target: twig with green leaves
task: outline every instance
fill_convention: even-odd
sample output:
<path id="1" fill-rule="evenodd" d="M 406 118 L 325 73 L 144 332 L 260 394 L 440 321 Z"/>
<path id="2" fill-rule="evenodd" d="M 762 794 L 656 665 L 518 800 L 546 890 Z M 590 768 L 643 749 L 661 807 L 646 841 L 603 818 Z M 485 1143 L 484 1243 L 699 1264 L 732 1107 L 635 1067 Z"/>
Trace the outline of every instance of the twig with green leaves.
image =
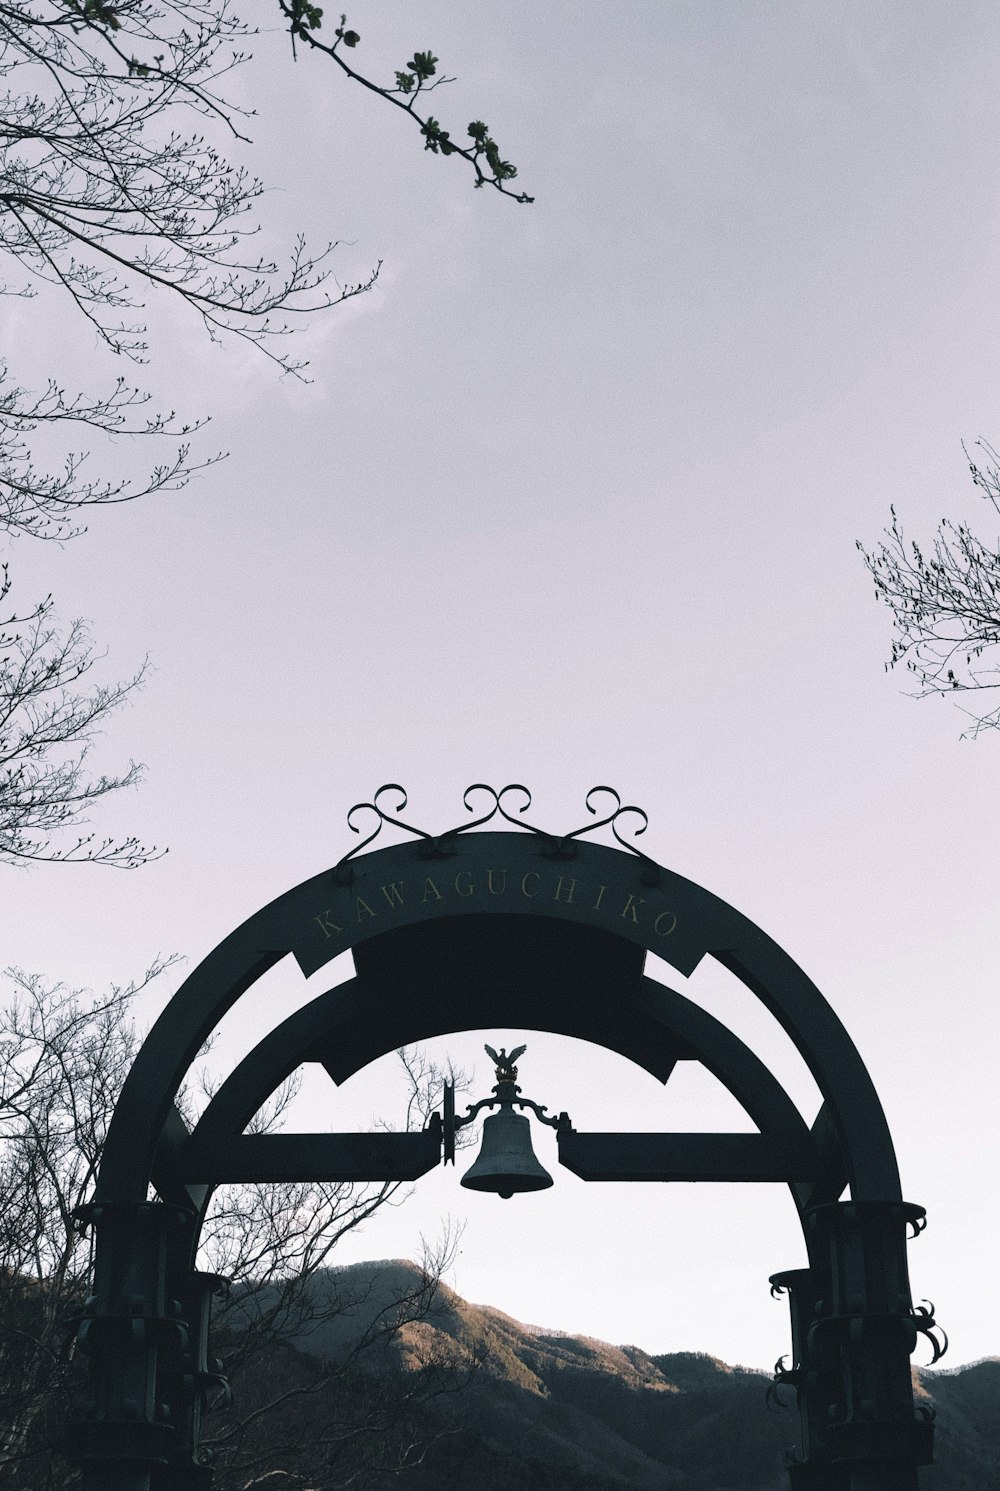
<path id="1" fill-rule="evenodd" d="M 331 42 L 320 37 L 324 12 L 320 7 L 305 0 L 277 0 L 288 24 L 294 50 L 299 42 L 330 57 L 349 78 L 401 109 L 415 120 L 424 139 L 424 149 L 446 156 L 456 155 L 471 165 L 475 174 L 474 187 L 489 185 L 520 203 L 531 203 L 535 198 L 508 186 L 517 177 L 517 168 L 503 157 L 485 122 L 475 120 L 466 127 L 471 144 L 462 145 L 431 115 L 421 116 L 416 106 L 420 96 L 454 79 L 438 74 L 438 58 L 429 51 L 416 51 L 403 69 L 395 71 L 395 86 L 378 84 L 357 71 L 345 58 L 344 49 L 354 51 L 361 39 L 359 33 L 348 27 L 346 15 L 342 13 Z"/>

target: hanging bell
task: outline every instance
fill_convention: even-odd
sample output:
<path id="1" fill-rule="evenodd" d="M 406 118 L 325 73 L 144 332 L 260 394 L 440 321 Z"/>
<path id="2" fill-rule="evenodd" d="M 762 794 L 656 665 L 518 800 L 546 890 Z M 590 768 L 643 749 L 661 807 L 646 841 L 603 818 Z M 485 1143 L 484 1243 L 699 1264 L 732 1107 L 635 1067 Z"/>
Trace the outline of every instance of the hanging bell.
<path id="1" fill-rule="evenodd" d="M 538 1161 L 533 1151 L 528 1117 L 515 1113 L 509 1104 L 503 1102 L 498 1113 L 484 1119 L 480 1155 L 461 1180 L 461 1186 L 474 1190 L 495 1193 L 507 1200 L 515 1193 L 541 1190 L 553 1185 L 553 1178 Z"/>

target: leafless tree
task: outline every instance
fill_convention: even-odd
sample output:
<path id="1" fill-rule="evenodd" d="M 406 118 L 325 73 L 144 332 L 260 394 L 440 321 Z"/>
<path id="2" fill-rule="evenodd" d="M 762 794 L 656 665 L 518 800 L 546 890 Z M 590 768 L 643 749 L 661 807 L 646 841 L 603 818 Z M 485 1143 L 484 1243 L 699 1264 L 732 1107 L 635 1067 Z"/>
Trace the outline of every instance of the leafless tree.
<path id="1" fill-rule="evenodd" d="M 52 618 L 49 598 L 24 615 L 0 613 L 0 864 L 23 865 L 36 860 L 83 861 L 131 868 L 157 855 L 157 848 L 143 846 L 136 838 L 96 840 L 90 833 L 67 839 L 66 832 L 86 822 L 92 803 L 112 793 L 134 786 L 141 778 L 141 768 L 132 761 L 123 773 L 92 775 L 88 772 L 88 755 L 93 739 L 144 678 L 145 665 L 130 679 L 87 689 L 84 681 L 97 660 L 85 625 L 78 620 L 61 633 Z M 6 600 L 11 584 L 5 566 L 0 573 L 0 608 Z"/>
<path id="2" fill-rule="evenodd" d="M 63 294 L 109 352 L 139 364 L 149 353 L 143 305 L 151 294 L 168 296 L 196 315 L 211 339 L 239 338 L 261 349 L 287 371 L 299 369 L 283 347 L 295 317 L 340 303 L 371 287 L 378 269 L 359 284 L 337 288 L 331 277 L 332 244 L 311 253 L 301 238 L 290 248 L 284 266 L 253 253 L 251 241 L 260 229 L 253 212 L 264 187 L 257 179 L 228 160 L 217 142 L 240 134 L 246 118 L 223 95 L 227 75 L 244 60 L 249 31 L 226 0 L 121 0 L 37 0 L 31 5 L 0 5 L 0 73 L 8 86 L 0 104 L 0 255 L 6 266 L 3 294 L 30 298 L 46 285 Z M 71 535 L 81 509 L 180 486 L 193 471 L 187 437 L 194 426 L 168 412 L 148 413 L 148 396 L 119 378 L 99 395 L 68 393 L 58 376 L 34 392 L 2 365 L 0 375 L 0 527 L 52 538 Z M 180 446 L 143 479 L 91 478 L 82 455 L 70 451 L 53 467 L 39 467 L 32 448 L 45 436 L 82 427 L 102 434 L 176 436 Z"/>
<path id="3" fill-rule="evenodd" d="M 906 537 L 894 508 L 883 542 L 868 551 L 859 540 L 858 547 L 874 580 L 877 596 L 891 611 L 895 630 L 887 669 L 902 664 L 915 680 L 917 697 L 976 695 L 990 699 L 990 691 L 1000 689 L 1000 663 L 994 650 L 1000 642 L 1000 538 L 984 542 L 966 522 L 941 521 L 929 549 Z M 987 458 L 982 466 L 967 456 L 970 473 L 981 498 L 1000 514 L 1000 458 L 988 442 L 976 442 Z M 1000 704 L 964 710 L 972 721 L 965 735 L 975 738 L 982 730 L 1000 728 Z"/>
<path id="4" fill-rule="evenodd" d="M 227 0 L 36 0 L 31 4 L 0 4 L 0 75 L 9 86 L 0 99 L 0 257 L 7 265 L 0 293 L 29 298 L 45 285 L 63 293 L 109 352 L 141 364 L 150 353 L 142 307 L 151 295 L 174 299 L 198 318 L 211 340 L 241 339 L 260 349 L 286 371 L 302 371 L 286 347 L 296 318 L 330 308 L 372 288 L 379 266 L 358 283 L 340 287 L 332 277 L 333 242 L 311 252 L 301 237 L 289 248 L 283 265 L 253 251 L 262 183 L 224 154 L 225 140 L 245 137 L 249 117 L 225 95 L 227 77 L 248 58 L 253 34 Z M 197 425 L 178 422 L 173 412 L 147 412 L 147 395 L 120 379 L 99 395 L 68 393 L 57 376 L 40 391 L 27 388 L 0 362 L 0 528 L 60 538 L 74 532 L 79 510 L 181 485 L 192 472 L 188 436 Z M 414 116 L 427 148 L 471 163 L 477 185 L 489 183 L 503 191 L 516 169 L 502 160 L 484 125 L 470 125 L 471 146 L 457 147 L 433 120 L 416 116 L 414 105 L 435 77 L 437 58 L 419 51 L 390 88 L 367 80 L 344 60 L 343 49 L 355 47 L 360 37 L 343 22 L 329 43 L 319 35 L 323 11 L 299 0 L 277 0 L 293 37 L 329 54 L 345 74 Z M 39 468 L 32 451 L 36 436 L 84 426 L 106 435 L 177 436 L 176 453 L 140 480 L 91 478 L 81 454 L 70 452 L 53 468 Z"/>
<path id="5" fill-rule="evenodd" d="M 18 1484 L 18 1466 L 35 1461 L 52 1427 L 54 1401 L 70 1370 L 66 1349 L 66 1311 L 84 1295 L 92 1261 L 73 1217 L 91 1189 L 106 1128 L 123 1073 L 121 1063 L 129 1059 L 135 1042 L 130 1019 L 131 1000 L 172 961 L 159 959 L 136 984 L 113 989 L 105 999 L 93 999 L 15 970 L 7 971 L 7 996 L 0 1020 L 0 1306 L 0 1400 L 3 1416 L 0 1462 L 10 1483 Z M 32 1485 L 30 1469 L 22 1485 Z"/>
<path id="6" fill-rule="evenodd" d="M 62 296 L 107 354 L 141 365 L 150 353 L 144 308 L 148 300 L 171 301 L 194 316 L 212 341 L 240 340 L 260 350 L 284 372 L 303 374 L 287 342 L 297 320 L 363 294 L 375 284 L 378 264 L 356 284 L 339 285 L 333 277 L 333 241 L 312 252 L 301 237 L 288 247 L 283 264 L 254 250 L 263 183 L 227 157 L 226 142 L 245 141 L 251 118 L 226 95 L 229 75 L 249 58 L 254 35 L 227 0 L 0 0 L 0 230 L 0 294 L 26 301 L 40 293 Z M 144 666 L 129 680 L 88 690 L 83 681 L 97 659 L 82 622 L 56 627 L 49 597 L 21 614 L 0 612 L 0 859 L 9 864 L 45 858 L 132 867 L 157 854 L 134 839 L 98 842 L 86 832 L 74 842 L 65 831 L 83 827 L 96 800 L 137 782 L 141 769 L 133 763 L 117 774 L 90 776 L 86 756 L 94 736 L 143 679 Z M 64 540 L 82 532 L 84 511 L 178 488 L 220 456 L 192 453 L 191 438 L 205 421 L 151 408 L 149 394 L 119 375 L 98 392 L 72 391 L 56 373 L 34 387 L 0 356 L 0 534 Z M 502 159 L 484 124 L 469 125 L 471 145 L 458 148 L 434 120 L 415 112 L 420 97 L 443 82 L 431 51 L 419 51 L 388 88 L 363 77 L 343 57 L 360 39 L 342 17 L 329 42 L 321 36 L 322 10 L 298 0 L 276 0 L 293 41 L 331 56 L 341 72 L 412 116 L 428 149 L 470 163 L 476 185 L 491 184 L 506 194 L 516 169 Z M 149 437 L 172 448 L 142 475 L 94 472 L 80 438 L 114 443 Z M 10 590 L 4 569 L 0 607 Z"/>
<path id="7" fill-rule="evenodd" d="M 308 1468 L 315 1491 L 340 1484 L 361 1465 L 406 1463 L 422 1451 L 411 1418 L 417 1406 L 465 1381 L 472 1363 L 433 1350 L 404 1376 L 387 1372 L 389 1343 L 432 1312 L 451 1247 L 447 1238 L 425 1255 L 422 1268 L 400 1271 L 394 1287 L 361 1286 L 330 1268 L 338 1241 L 402 1195 L 399 1185 L 307 1185 L 220 1187 L 205 1225 L 203 1266 L 234 1281 L 216 1313 L 215 1341 L 234 1392 L 230 1403 L 220 1394 L 208 1444 L 218 1455 L 220 1491 L 242 1489 L 249 1477 L 279 1466 L 290 1477 Z M 0 1483 L 22 1491 L 60 1490 L 75 1483 L 58 1453 L 64 1410 L 78 1370 L 71 1347 L 72 1317 L 89 1291 L 92 1243 L 77 1219 L 92 1187 L 117 1092 L 137 1048 L 132 1002 L 174 960 L 158 959 L 140 981 L 96 999 L 12 969 L 0 1024 L 0 1451 Z M 418 1053 L 407 1054 L 411 1104 L 407 1122 L 420 1122 L 434 1096 L 426 1085 L 441 1077 Z M 287 1085 L 255 1120 L 258 1129 L 279 1126 L 295 1092 Z M 296 1436 L 313 1404 L 324 1404 L 323 1425 L 305 1449 Z M 317 1354 L 309 1348 L 318 1336 L 333 1332 L 340 1349 Z"/>

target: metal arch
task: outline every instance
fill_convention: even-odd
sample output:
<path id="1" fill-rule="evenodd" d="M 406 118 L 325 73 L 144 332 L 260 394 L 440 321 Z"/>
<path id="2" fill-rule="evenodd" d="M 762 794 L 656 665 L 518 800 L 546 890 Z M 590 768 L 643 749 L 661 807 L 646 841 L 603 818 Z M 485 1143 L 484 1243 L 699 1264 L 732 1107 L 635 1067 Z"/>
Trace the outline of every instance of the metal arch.
<path id="1" fill-rule="evenodd" d="M 278 1155 L 296 1139 L 305 1154 L 304 1136 L 285 1135 L 244 1138 L 243 1130 L 270 1095 L 297 1067 L 337 1040 L 338 1027 L 347 1026 L 367 1001 L 363 981 L 357 978 L 324 993 L 270 1031 L 232 1072 L 213 1097 L 192 1134 L 165 1159 L 176 1186 L 215 1176 L 220 1183 L 244 1177 L 241 1171 L 270 1147 Z M 609 1048 L 645 1066 L 658 1065 L 649 1054 L 658 1048 L 680 1052 L 678 1059 L 696 1059 L 724 1083 L 768 1141 L 768 1152 L 780 1158 L 778 1179 L 789 1178 L 797 1165 L 804 1174 L 789 1181 L 798 1206 L 819 1199 L 812 1190 L 819 1163 L 810 1131 L 797 1109 L 763 1062 L 719 1021 L 680 994 L 649 979 L 642 979 L 638 997 L 646 1018 L 639 1040 L 609 1043 Z M 440 1034 L 433 1008 L 409 1009 L 407 1028 L 385 1030 L 387 1049 Z M 407 1142 L 416 1157 L 422 1140 L 416 1135 L 383 1135 L 386 1156 L 396 1147 L 401 1159 Z M 566 1145 L 567 1157 L 594 1150 L 588 1135 L 578 1135 Z M 334 1136 L 316 1136 L 316 1150 Z M 615 1136 L 619 1148 L 635 1136 Z M 206 1206 L 211 1192 L 206 1191 L 201 1204 Z M 366 1063 L 363 1056 L 353 1070 Z"/>
<path id="2" fill-rule="evenodd" d="M 412 843 L 374 852 L 354 861 L 355 879 L 345 886 L 327 871 L 294 888 L 248 919 L 194 970 L 156 1023 L 126 1081 L 108 1133 L 97 1189 L 101 1200 L 137 1200 L 145 1196 L 161 1135 L 186 1072 L 201 1045 L 235 1001 L 266 971 L 290 951 L 308 974 L 348 947 L 362 948 L 395 926 L 457 924 L 470 912 L 526 914 L 597 927 L 655 953 L 688 975 L 708 953 L 732 970 L 776 1017 L 803 1056 L 820 1089 L 845 1162 L 854 1200 L 899 1200 L 901 1193 L 893 1146 L 881 1105 L 860 1055 L 832 1008 L 793 960 L 746 917 L 704 889 L 664 869 L 651 886 L 642 861 L 622 850 L 577 841 L 555 861 L 527 834 L 482 832 L 454 840 L 445 874 Z M 526 893 L 507 896 L 502 907 L 452 889 L 484 878 L 499 864 Z M 387 906 L 378 901 L 379 891 L 424 879 L 434 885 L 440 899 L 429 906 Z M 558 900 L 559 888 L 570 882 L 606 888 L 599 908 Z M 673 927 L 662 937 L 654 928 Z"/>
<path id="3" fill-rule="evenodd" d="M 538 943 L 552 963 L 553 948 L 575 948 L 586 964 L 584 998 L 563 1008 L 555 1028 L 623 1051 L 665 1079 L 676 1060 L 699 1054 L 762 1125 L 761 1136 L 721 1136 L 727 1141 L 786 1135 L 817 1162 L 813 1182 L 793 1180 L 811 1267 L 775 1277 L 792 1294 L 794 1361 L 777 1375 L 799 1394 L 805 1460 L 789 1469 L 795 1491 L 917 1491 L 916 1466 L 930 1459 L 931 1425 L 914 1414 L 908 1359 L 918 1331 L 933 1330 L 932 1314 L 913 1310 L 906 1273 L 904 1233 L 922 1222 L 922 1209 L 902 1203 L 892 1141 L 870 1076 L 838 1017 L 799 967 L 753 923 L 710 893 L 637 854 L 533 831 L 460 833 L 372 852 L 301 884 L 248 919 L 195 969 L 154 1027 L 127 1079 L 107 1136 L 94 1203 L 84 1210 L 98 1233 L 95 1283 L 82 1326 L 91 1346 L 91 1398 L 71 1429 L 74 1460 L 84 1466 L 83 1491 L 159 1491 L 208 1482 L 196 1460 L 213 1280 L 190 1267 L 211 1175 L 184 1174 L 191 1142 L 173 1100 L 201 1044 L 244 991 L 289 952 L 308 976 L 347 948 L 354 948 L 360 982 L 378 968 L 391 1000 L 405 998 L 414 973 L 412 960 L 391 955 L 428 940 L 466 948 L 465 983 L 450 989 L 447 1030 L 500 1023 L 553 1029 L 510 993 L 488 958 L 469 961 L 470 942 L 506 946 L 510 929 L 548 928 Z M 738 976 L 779 1021 L 807 1063 L 825 1100 L 811 1132 L 773 1078 L 726 1028 L 673 992 L 641 976 L 648 950 L 688 975 L 708 953 Z M 351 1004 L 357 990 L 334 990 L 357 1065 L 387 1049 L 383 1013 Z M 264 1070 L 288 1059 L 311 1019 L 309 1006 L 267 1038 L 238 1070 L 264 1087 Z M 619 1162 L 608 1136 L 578 1136 L 605 1142 L 576 1157 L 578 1173 L 611 1179 Z M 628 1176 L 675 1179 L 676 1157 L 653 1154 L 647 1142 Z M 468 1018 L 471 990 L 492 981 L 493 1017 Z M 242 1100 L 229 1081 L 211 1121 L 237 1122 Z M 440 1138 L 430 1131 L 412 1138 L 417 1175 Z M 319 1054 L 336 1080 L 351 1064 L 326 1041 Z M 745 1144 L 729 1147 L 735 1172 L 746 1177 Z M 153 1176 L 162 1200 L 145 1200 Z M 594 978 L 603 957 L 610 984 Z M 851 1186 L 851 1201 L 837 1201 L 845 1181 Z"/>
<path id="4" fill-rule="evenodd" d="M 766 1065 L 724 1024 L 679 993 L 651 979 L 643 978 L 640 985 L 641 1008 L 648 1021 L 646 1051 L 664 1043 L 680 1053 L 675 1059 L 698 1060 L 727 1087 L 761 1131 L 783 1131 L 803 1138 L 809 1131 L 800 1113 Z M 242 1060 L 215 1093 L 191 1136 L 238 1136 L 275 1089 L 302 1063 L 316 1059 L 317 1050 L 336 1040 L 337 1027 L 349 1021 L 365 1000 L 364 983 L 358 977 L 325 992 L 273 1028 Z M 416 1010 L 411 1028 L 386 1031 L 386 1051 L 448 1032 L 438 1029 L 432 1011 Z M 610 1038 L 605 1047 L 650 1070 L 657 1064 L 646 1060 L 628 1043 Z M 341 1082 L 367 1064 L 367 1056 L 335 1079 Z M 550 1031 L 549 1025 L 534 1027 Z"/>

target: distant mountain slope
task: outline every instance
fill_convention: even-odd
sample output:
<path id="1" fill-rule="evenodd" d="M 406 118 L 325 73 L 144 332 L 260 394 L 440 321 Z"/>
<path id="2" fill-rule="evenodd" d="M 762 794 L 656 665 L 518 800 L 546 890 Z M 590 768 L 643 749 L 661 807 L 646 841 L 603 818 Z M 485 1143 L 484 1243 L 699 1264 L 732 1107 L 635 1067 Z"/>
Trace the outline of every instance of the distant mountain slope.
<path id="1" fill-rule="evenodd" d="M 471 1304 L 443 1286 L 427 1319 L 405 1326 L 381 1354 L 380 1370 L 409 1372 L 437 1356 L 480 1363 L 471 1386 L 449 1403 L 428 1410 L 448 1417 L 447 1433 L 433 1445 L 424 1462 L 397 1479 L 410 1491 L 437 1491 L 462 1485 L 485 1491 L 787 1491 L 785 1451 L 797 1442 L 797 1413 L 769 1410 L 765 1400 L 769 1376 L 695 1352 L 652 1356 L 637 1348 L 526 1326 L 498 1310 Z M 938 1410 L 938 1465 L 921 1473 L 921 1491 L 1000 1491 L 1000 1360 L 991 1359 L 954 1373 L 916 1372 L 916 1387 Z M 380 1262 L 334 1271 L 338 1288 L 357 1303 L 343 1318 L 296 1343 L 310 1355 L 341 1357 L 366 1324 L 412 1284 L 415 1271 L 410 1263 Z"/>

